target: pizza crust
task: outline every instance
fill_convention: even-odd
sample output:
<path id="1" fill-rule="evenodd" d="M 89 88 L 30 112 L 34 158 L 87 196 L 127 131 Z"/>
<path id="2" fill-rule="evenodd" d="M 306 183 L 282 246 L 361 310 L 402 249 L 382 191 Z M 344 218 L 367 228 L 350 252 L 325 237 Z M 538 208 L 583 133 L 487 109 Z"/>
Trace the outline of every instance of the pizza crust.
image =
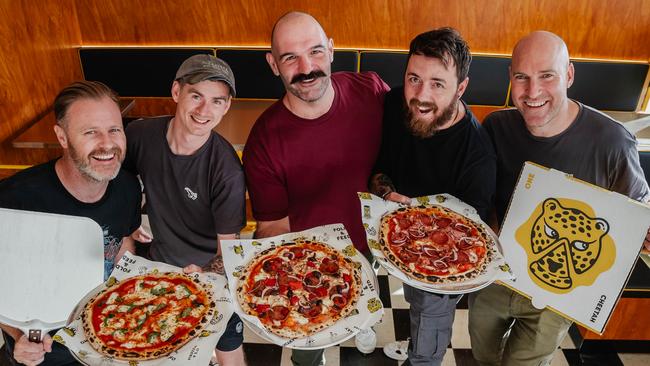
<path id="1" fill-rule="evenodd" d="M 269 248 L 257 254 L 248 264 L 240 276 L 237 291 L 238 302 L 246 314 L 257 317 L 267 330 L 281 337 L 291 339 L 299 338 L 315 334 L 329 327 L 355 310 L 361 289 L 361 273 L 358 265 L 337 250 L 325 244 L 307 240 L 296 240 L 298 241 Z M 326 296 L 308 300 L 309 291 L 306 277 L 313 272 L 320 272 L 325 258 L 334 261 L 338 266 L 339 277 L 321 272 L 320 285 L 329 282 Z M 255 284 L 269 279 L 270 283 L 286 275 L 294 280 L 291 293 L 300 300 L 292 305 L 288 290 L 284 296 L 279 285 L 269 286 L 264 290 L 255 289 Z M 281 321 L 270 320 L 273 309 L 268 309 L 263 312 L 258 311 L 257 305 L 283 306 L 289 308 L 289 315 Z M 291 259 L 287 257 L 292 250 L 312 251 L 314 259 L 320 260 L 312 267 L 307 264 L 309 255 Z M 282 260 L 281 265 L 283 269 L 274 275 L 266 272 L 263 268 L 264 262 L 278 259 Z M 345 287 L 344 273 L 350 277 L 349 287 L 345 295 L 330 293 L 338 290 L 338 285 Z M 332 297 L 340 297 L 348 300 L 340 310 L 332 303 Z M 308 317 L 300 313 L 299 309 L 313 309 L 315 313 L 320 305 L 319 315 Z"/>
<path id="2" fill-rule="evenodd" d="M 171 272 L 167 273 L 151 273 L 124 279 L 102 290 L 88 301 L 81 315 L 82 324 L 88 343 L 100 354 L 122 360 L 140 361 L 161 358 L 177 350 L 198 335 L 214 316 L 216 312 L 216 305 L 209 285 L 196 278 L 180 273 Z M 105 305 L 110 300 L 114 301 L 121 296 L 117 293 L 132 284 L 144 283 L 144 281 L 153 281 L 174 283 L 190 285 L 185 287 L 195 299 L 203 299 L 196 308 L 205 307 L 195 314 L 185 316 L 194 319 L 189 327 L 176 327 L 176 331 L 168 338 L 174 340 L 168 343 L 164 342 L 155 347 L 150 340 L 134 344 L 133 350 L 129 350 L 124 347 L 108 344 L 101 336 L 102 330 L 110 328 L 104 327 L 110 319 L 111 310 L 103 313 L 99 309 L 108 309 Z M 172 319 L 183 314 L 178 312 L 165 311 L 165 306 L 146 316 L 143 324 L 147 323 L 150 315 L 152 320 L 161 318 Z M 172 297 L 172 303 L 174 294 L 159 291 L 159 295 L 155 295 L 149 300 L 143 297 L 139 300 L 135 300 L 137 293 L 131 296 L 134 300 L 131 304 L 141 301 L 148 306 L 165 297 Z M 121 330 L 119 329 L 112 333 L 111 339 L 116 337 L 115 333 Z M 111 308 L 120 311 L 120 308 Z M 180 332 L 181 336 L 177 337 Z M 145 344 L 149 344 L 148 348 Z"/>
<path id="3" fill-rule="evenodd" d="M 381 220 L 380 227 L 380 248 L 386 258 L 402 272 L 411 278 L 421 282 L 432 284 L 439 284 L 460 283 L 475 278 L 485 271 L 494 254 L 494 243 L 492 238 L 487 232 L 484 226 L 443 206 L 431 205 L 433 206 L 424 206 L 404 207 L 384 215 Z M 389 237 L 397 225 L 396 221 L 405 218 L 418 218 L 420 214 L 431 218 L 431 225 L 422 222 L 430 219 L 421 220 L 421 226 L 413 232 L 418 235 L 407 234 L 404 244 L 395 246 Z M 439 259 L 442 263 L 432 258 L 428 264 L 439 265 L 444 269 L 436 272 L 432 269 L 430 274 L 419 270 L 415 261 L 423 261 L 428 257 L 421 251 L 403 252 L 410 244 L 415 248 L 427 247 L 430 253 L 441 254 Z M 468 263 L 462 265 L 458 265 L 450 259 L 462 252 L 469 257 L 475 257 L 470 267 L 466 268 Z M 444 246 L 449 248 L 439 248 L 432 237 L 438 231 L 447 237 Z M 473 248 L 462 250 L 458 248 L 461 241 L 468 243 L 483 243 L 483 249 Z M 450 226 L 460 224 L 466 226 L 473 235 L 463 234 Z M 451 223 L 443 228 L 437 227 L 436 223 L 438 219 L 450 219 Z M 449 269 L 449 273 L 442 273 L 445 269 Z M 422 239 L 413 237 L 422 235 Z M 471 237 L 468 239 L 458 239 L 464 237 Z M 412 261 L 405 260 L 419 258 Z M 466 243 L 463 247 L 470 246 Z M 407 229 L 400 229 L 408 231 L 411 227 Z M 444 268 L 443 264 L 449 266 Z"/>

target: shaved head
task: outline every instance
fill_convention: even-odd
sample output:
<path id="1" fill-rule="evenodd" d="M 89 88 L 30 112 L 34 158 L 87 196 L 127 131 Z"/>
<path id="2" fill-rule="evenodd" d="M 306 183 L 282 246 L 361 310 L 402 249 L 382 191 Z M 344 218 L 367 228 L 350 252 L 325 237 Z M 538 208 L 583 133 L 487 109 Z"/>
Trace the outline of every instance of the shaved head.
<path id="1" fill-rule="evenodd" d="M 293 103 L 291 107 L 293 113 L 299 113 L 297 103 L 322 103 L 326 104 L 333 100 L 334 91 L 330 83 L 331 65 L 334 56 L 333 41 L 327 37 L 322 27 L 316 19 L 308 14 L 300 12 L 291 12 L 280 17 L 273 27 L 272 36 L 271 52 L 266 54 L 266 59 L 274 74 L 280 77 L 287 91 L 284 99 L 287 104 Z"/>
<path id="2" fill-rule="evenodd" d="M 567 46 L 561 38 L 551 32 L 543 31 L 535 31 L 521 39 L 514 47 L 510 69 L 511 89 L 511 96 L 514 104 L 522 115 L 530 132 L 536 136 L 553 136 L 563 131 L 570 125 L 577 114 L 578 109 L 577 104 L 569 101 L 567 91 L 574 81 L 574 68 L 570 61 Z"/>
<path id="3" fill-rule="evenodd" d="M 569 62 L 569 55 L 567 47 L 564 41 L 560 37 L 553 33 L 546 31 L 534 31 L 518 41 L 513 50 L 512 57 L 513 64 L 521 58 L 524 57 L 536 57 L 533 55 L 552 55 L 556 62 L 568 68 Z"/>
<path id="4" fill-rule="evenodd" d="M 304 32 L 307 30 L 311 30 L 319 33 L 324 43 L 326 43 L 328 39 L 326 34 L 320 23 L 312 16 L 306 13 L 293 11 L 285 14 L 278 19 L 274 25 L 271 36 L 271 45 L 272 51 L 276 51 L 278 40 L 292 35 L 296 35 L 297 32 Z"/>

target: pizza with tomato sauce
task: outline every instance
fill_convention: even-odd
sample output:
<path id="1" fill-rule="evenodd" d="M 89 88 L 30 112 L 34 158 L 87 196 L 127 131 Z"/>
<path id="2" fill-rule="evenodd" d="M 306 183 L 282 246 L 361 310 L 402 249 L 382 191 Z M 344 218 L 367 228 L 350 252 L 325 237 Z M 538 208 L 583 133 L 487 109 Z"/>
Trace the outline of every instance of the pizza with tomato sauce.
<path id="1" fill-rule="evenodd" d="M 462 282 L 475 277 L 482 273 L 491 259 L 493 250 L 492 239 L 486 232 L 483 226 L 451 210 L 441 206 L 420 206 L 402 208 L 384 215 L 381 221 L 380 246 L 386 258 L 408 276 L 416 280 L 434 284 Z"/>
<path id="2" fill-rule="evenodd" d="M 88 342 L 101 354 L 124 360 L 145 360 L 163 357 L 176 350 L 195 337 L 214 315 L 216 305 L 212 298 L 212 293 L 208 286 L 200 280 L 181 273 L 151 273 L 125 279 L 106 288 L 93 297 L 86 305 L 82 313 L 82 323 Z"/>
<path id="3" fill-rule="evenodd" d="M 267 330 L 281 337 L 293 339 L 312 335 L 330 326 L 353 311 L 360 296 L 361 282 L 360 266 L 337 250 L 325 244 L 307 240 L 300 240 L 264 250 L 255 256 L 249 263 L 239 279 L 237 290 L 238 301 L 245 313 L 257 317 Z"/>

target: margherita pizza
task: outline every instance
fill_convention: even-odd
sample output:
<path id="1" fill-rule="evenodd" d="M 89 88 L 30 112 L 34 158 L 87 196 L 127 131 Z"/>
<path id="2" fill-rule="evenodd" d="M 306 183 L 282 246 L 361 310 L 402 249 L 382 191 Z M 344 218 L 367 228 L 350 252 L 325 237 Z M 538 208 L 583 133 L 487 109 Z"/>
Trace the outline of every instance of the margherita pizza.
<path id="1" fill-rule="evenodd" d="M 208 287 L 198 279 L 179 273 L 151 273 L 125 279 L 101 291 L 87 303 L 82 314 L 82 323 L 88 341 L 99 353 L 119 359 L 132 360 L 144 360 L 162 357 L 179 348 L 197 335 L 213 316 L 216 304 L 212 299 L 212 294 Z"/>
<path id="2" fill-rule="evenodd" d="M 359 266 L 337 250 L 325 244 L 305 240 L 266 249 L 252 259 L 240 278 L 237 290 L 238 299 L 243 311 L 258 318 L 267 330 L 285 338 L 298 338 L 314 334 L 328 327 L 349 314 L 355 309 L 361 291 L 361 278 Z"/>
<path id="3" fill-rule="evenodd" d="M 407 275 L 419 281 L 436 284 L 461 282 L 475 277 L 482 272 L 492 256 L 492 241 L 482 226 L 463 216 L 442 206 L 419 206 L 399 209 L 383 216 L 381 222 L 380 245 L 385 257 Z"/>

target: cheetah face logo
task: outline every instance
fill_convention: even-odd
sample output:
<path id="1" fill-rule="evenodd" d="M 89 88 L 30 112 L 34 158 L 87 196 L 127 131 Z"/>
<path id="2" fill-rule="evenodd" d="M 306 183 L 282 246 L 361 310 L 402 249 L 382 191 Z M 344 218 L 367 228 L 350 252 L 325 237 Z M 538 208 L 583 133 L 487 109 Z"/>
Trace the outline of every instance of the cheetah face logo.
<path id="1" fill-rule="evenodd" d="M 516 233 L 517 242 L 526 250 L 530 277 L 541 287 L 556 293 L 565 293 L 580 285 L 591 285 L 600 273 L 612 266 L 615 256 L 615 249 L 612 239 L 608 236 L 609 226 L 607 221 L 592 214 L 593 209 L 583 202 L 566 199 L 547 198 L 536 209 L 526 223 L 519 228 Z"/>
<path id="2" fill-rule="evenodd" d="M 377 298 L 372 298 L 368 300 L 367 305 L 367 309 L 372 313 L 374 313 L 382 309 L 383 306 L 382 305 L 381 301 Z"/>

